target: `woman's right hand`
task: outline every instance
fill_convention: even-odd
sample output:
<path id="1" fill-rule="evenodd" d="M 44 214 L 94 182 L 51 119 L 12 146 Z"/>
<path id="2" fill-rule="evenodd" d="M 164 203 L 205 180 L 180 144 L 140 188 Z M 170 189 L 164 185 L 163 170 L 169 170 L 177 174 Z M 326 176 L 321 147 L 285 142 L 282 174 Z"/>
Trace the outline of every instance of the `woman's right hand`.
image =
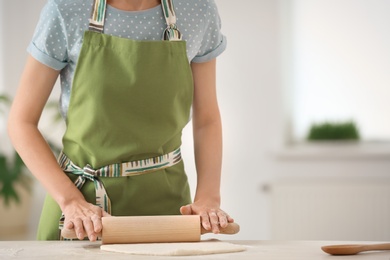
<path id="1" fill-rule="evenodd" d="M 79 240 L 83 240 L 87 236 L 90 241 L 97 241 L 97 235 L 102 229 L 102 217 L 112 216 L 103 210 L 103 209 L 84 200 L 77 200 L 69 203 L 63 207 L 63 211 L 65 218 L 64 224 L 64 228 L 69 229 L 74 229 L 76 235 Z"/>

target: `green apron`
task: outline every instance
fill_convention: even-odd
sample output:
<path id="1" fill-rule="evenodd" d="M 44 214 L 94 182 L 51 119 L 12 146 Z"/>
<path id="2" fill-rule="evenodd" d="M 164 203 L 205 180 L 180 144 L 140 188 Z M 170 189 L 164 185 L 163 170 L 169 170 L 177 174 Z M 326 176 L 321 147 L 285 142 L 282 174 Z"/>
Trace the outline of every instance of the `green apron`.
<path id="1" fill-rule="evenodd" d="M 74 167 L 75 171 L 65 171 L 80 189 L 88 202 L 98 205 L 97 186 L 101 185 L 110 201 L 110 213 L 114 216 L 149 215 L 167 215 L 180 214 L 180 207 L 191 202 L 190 191 L 183 164 L 179 153 L 173 164 L 162 167 L 153 165 L 180 150 L 182 129 L 189 121 L 193 95 L 193 79 L 186 52 L 186 45 L 175 25 L 176 18 L 171 0 L 162 0 L 162 5 L 168 27 L 164 33 L 165 41 L 136 41 L 103 34 L 106 0 L 95 0 L 90 25 L 90 30 L 85 32 L 82 47 L 74 77 L 67 119 L 67 128 L 63 138 L 63 155 Z M 59 240 L 59 221 L 62 213 L 55 201 L 48 195 L 45 200 L 38 230 L 38 240 Z M 153 166 L 146 171 L 123 177 L 117 174 L 96 175 L 97 173 L 125 164 L 140 164 L 150 160 Z M 84 180 L 79 186 L 76 182 L 80 179 Z"/>

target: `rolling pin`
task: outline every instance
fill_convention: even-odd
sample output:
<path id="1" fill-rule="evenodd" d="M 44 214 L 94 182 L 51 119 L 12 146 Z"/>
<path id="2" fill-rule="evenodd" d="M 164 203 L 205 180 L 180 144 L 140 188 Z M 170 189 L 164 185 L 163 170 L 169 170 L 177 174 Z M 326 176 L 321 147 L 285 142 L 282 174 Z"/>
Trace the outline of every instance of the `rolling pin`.
<path id="1" fill-rule="evenodd" d="M 158 243 L 181 242 L 195 242 L 200 241 L 201 234 L 209 233 L 212 231 L 208 231 L 201 227 L 200 216 L 196 215 L 188 215 L 184 216 L 180 215 L 175 215 L 173 216 L 137 216 L 115 217 L 102 217 L 102 223 L 103 227 L 102 232 L 98 234 L 103 244 L 118 244 L 141 243 Z M 230 222 L 226 228 L 220 228 L 220 234 L 234 234 L 238 233 L 240 228 L 238 224 Z M 62 229 L 61 234 L 65 239 L 78 239 L 73 229 Z"/>

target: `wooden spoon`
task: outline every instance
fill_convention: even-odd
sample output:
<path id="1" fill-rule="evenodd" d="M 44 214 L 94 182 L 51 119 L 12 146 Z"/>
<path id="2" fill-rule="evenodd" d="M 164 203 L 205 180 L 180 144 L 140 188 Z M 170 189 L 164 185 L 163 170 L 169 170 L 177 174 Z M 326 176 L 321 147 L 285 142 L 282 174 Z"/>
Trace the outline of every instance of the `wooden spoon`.
<path id="1" fill-rule="evenodd" d="M 324 246 L 320 248 L 325 252 L 332 255 L 352 255 L 357 254 L 364 251 L 383 250 L 390 250 L 390 243 L 384 243 L 382 244 L 360 244 L 334 245 Z"/>

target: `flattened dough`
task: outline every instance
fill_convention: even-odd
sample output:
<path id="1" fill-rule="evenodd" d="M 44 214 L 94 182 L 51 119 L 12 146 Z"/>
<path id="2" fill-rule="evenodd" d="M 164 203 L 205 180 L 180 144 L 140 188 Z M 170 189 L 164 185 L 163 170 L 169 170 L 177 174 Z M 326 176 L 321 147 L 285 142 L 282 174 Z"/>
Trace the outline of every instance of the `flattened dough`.
<path id="1" fill-rule="evenodd" d="M 160 243 L 138 244 L 121 244 L 101 245 L 101 250 L 113 252 L 123 253 L 137 255 L 164 256 L 181 256 L 204 255 L 212 254 L 231 253 L 245 251 L 246 247 L 216 240 L 209 240 L 207 241 L 196 242 L 186 243 Z"/>

